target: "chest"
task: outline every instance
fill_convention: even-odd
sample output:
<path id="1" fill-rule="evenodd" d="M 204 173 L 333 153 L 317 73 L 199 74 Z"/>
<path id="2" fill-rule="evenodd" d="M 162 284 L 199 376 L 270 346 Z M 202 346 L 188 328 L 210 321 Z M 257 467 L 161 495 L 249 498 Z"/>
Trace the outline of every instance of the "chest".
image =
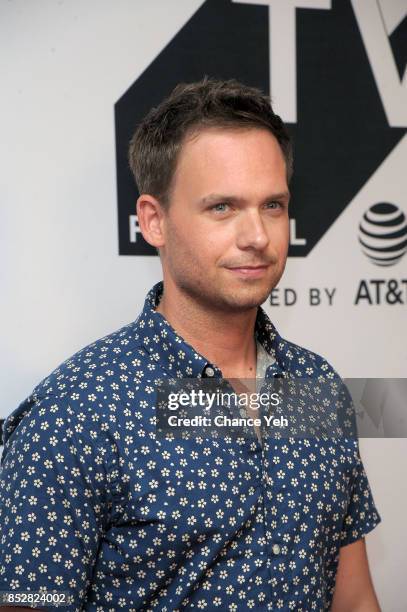
<path id="1" fill-rule="evenodd" d="M 254 439 L 231 437 L 217 440 L 200 437 L 188 440 L 145 440 L 144 444 L 128 445 L 122 456 L 120 474 L 122 494 L 115 518 L 123 525 L 161 525 L 164 531 L 182 532 L 192 537 L 201 534 L 227 531 L 243 525 L 253 517 L 263 503 L 267 515 L 285 523 L 287 528 L 301 520 L 310 524 L 342 519 L 349 501 L 353 459 L 351 450 L 336 442 L 326 442 L 296 439 L 265 441 L 262 446 Z"/>

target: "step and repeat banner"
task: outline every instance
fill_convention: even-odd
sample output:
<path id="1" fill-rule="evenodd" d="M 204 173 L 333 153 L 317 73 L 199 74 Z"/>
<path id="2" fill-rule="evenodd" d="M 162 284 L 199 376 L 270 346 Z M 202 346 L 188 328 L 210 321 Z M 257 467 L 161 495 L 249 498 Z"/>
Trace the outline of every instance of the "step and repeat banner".
<path id="1" fill-rule="evenodd" d="M 0 7 L 2 86 L 1 192 L 3 323 L 1 362 L 2 375 L 0 417 L 3 421 L 45 376 L 69 356 L 87 344 L 137 318 L 147 292 L 161 277 L 160 259 L 142 237 L 136 215 L 137 190 L 127 164 L 127 144 L 139 120 L 181 81 L 195 81 L 204 77 L 235 78 L 271 94 L 274 108 L 287 124 L 294 143 L 294 174 L 291 184 L 289 257 L 284 275 L 264 306 L 282 336 L 325 356 L 344 378 L 405 378 L 407 367 L 407 213 L 406 191 L 407 143 L 407 96 L 405 75 L 407 52 L 406 0 L 155 0 L 96 0 L 63 2 L 55 0 L 1 0 Z M 407 539 L 403 525 L 407 500 L 406 477 L 407 443 L 393 431 L 391 439 L 361 439 L 361 451 L 382 523 L 366 538 L 372 573 L 383 610 L 400 612 L 407 607 L 403 568 L 407 567 Z"/>

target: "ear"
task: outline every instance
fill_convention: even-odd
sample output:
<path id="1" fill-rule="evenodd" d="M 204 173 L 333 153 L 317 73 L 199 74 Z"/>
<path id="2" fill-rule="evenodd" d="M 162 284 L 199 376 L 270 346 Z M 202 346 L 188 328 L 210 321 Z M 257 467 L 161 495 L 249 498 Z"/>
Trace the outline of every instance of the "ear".
<path id="1" fill-rule="evenodd" d="M 165 242 L 163 227 L 164 223 L 164 215 L 165 213 L 162 206 L 158 200 L 149 194 L 141 194 L 138 199 L 136 207 L 139 226 L 144 239 L 150 244 L 155 247 L 160 247 L 164 246 Z"/>

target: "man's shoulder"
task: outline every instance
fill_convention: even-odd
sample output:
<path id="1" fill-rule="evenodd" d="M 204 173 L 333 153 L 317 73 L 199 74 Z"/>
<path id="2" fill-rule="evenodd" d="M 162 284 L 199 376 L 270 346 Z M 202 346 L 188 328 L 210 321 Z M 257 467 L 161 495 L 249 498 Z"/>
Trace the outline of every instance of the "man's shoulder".
<path id="1" fill-rule="evenodd" d="M 150 357 L 143 345 L 139 332 L 138 319 L 104 336 L 99 338 L 84 346 L 62 362 L 35 386 L 31 392 L 7 418 L 3 427 L 5 439 L 22 419 L 33 411 L 35 405 L 39 410 L 42 405 L 48 410 L 57 403 L 59 411 L 86 407 L 100 408 L 101 399 L 108 404 L 114 402 L 119 393 L 122 397 L 129 380 L 133 383 L 142 378 Z"/>
<path id="2" fill-rule="evenodd" d="M 136 320 L 114 331 L 89 343 L 68 357 L 37 384 L 32 393 L 35 396 L 66 393 L 70 389 L 80 386 L 86 388 L 97 382 L 100 377 L 116 378 L 127 371 L 130 367 L 137 368 L 141 361 L 147 358 L 147 353 L 143 346 Z"/>
<path id="3" fill-rule="evenodd" d="M 323 356 L 307 348 L 281 338 L 277 349 L 280 354 L 280 359 L 283 364 L 284 376 L 289 379 L 289 383 L 285 388 L 285 392 L 290 393 L 290 401 L 294 400 L 301 403 L 302 409 L 307 405 L 307 410 L 301 414 L 312 415 L 312 420 L 309 416 L 305 416 L 305 425 L 313 435 L 318 431 L 339 439 L 343 443 L 348 444 L 353 453 L 357 447 L 357 427 L 355 410 L 352 397 L 345 381 L 330 362 Z M 293 378 L 298 380 L 298 386 L 291 385 Z M 317 430 L 314 422 L 318 423 Z"/>
<path id="4" fill-rule="evenodd" d="M 276 348 L 285 366 L 296 375 L 305 377 L 314 376 L 321 374 L 328 376 L 328 378 L 339 377 L 339 375 L 331 363 L 325 356 L 319 354 L 309 349 L 284 338 L 279 337 Z"/>

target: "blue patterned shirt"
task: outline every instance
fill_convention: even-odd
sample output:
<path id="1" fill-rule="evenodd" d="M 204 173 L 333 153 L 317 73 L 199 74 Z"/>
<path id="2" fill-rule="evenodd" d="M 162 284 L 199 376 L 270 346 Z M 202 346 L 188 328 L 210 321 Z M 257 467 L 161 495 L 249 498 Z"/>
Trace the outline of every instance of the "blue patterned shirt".
<path id="1" fill-rule="evenodd" d="M 304 438 L 269 439 L 197 436 L 186 440 L 157 437 L 154 382 L 157 377 L 222 377 L 220 369 L 194 350 L 155 309 L 163 292 L 162 280 L 148 292 L 141 315 L 133 322 L 81 349 L 43 380 L 6 420 L 3 429 L 5 444 L 1 459 L 0 484 L 0 590 L 69 592 L 67 611 L 111 612 L 204 610 L 213 611 L 281 610 L 302 612 L 329 610 L 332 601 L 340 547 L 365 536 L 380 522 L 360 455 L 357 440 Z M 264 376 L 337 377 L 336 371 L 321 357 L 280 337 L 264 310 L 259 306 L 255 328 L 256 337 L 272 358 Z"/>

